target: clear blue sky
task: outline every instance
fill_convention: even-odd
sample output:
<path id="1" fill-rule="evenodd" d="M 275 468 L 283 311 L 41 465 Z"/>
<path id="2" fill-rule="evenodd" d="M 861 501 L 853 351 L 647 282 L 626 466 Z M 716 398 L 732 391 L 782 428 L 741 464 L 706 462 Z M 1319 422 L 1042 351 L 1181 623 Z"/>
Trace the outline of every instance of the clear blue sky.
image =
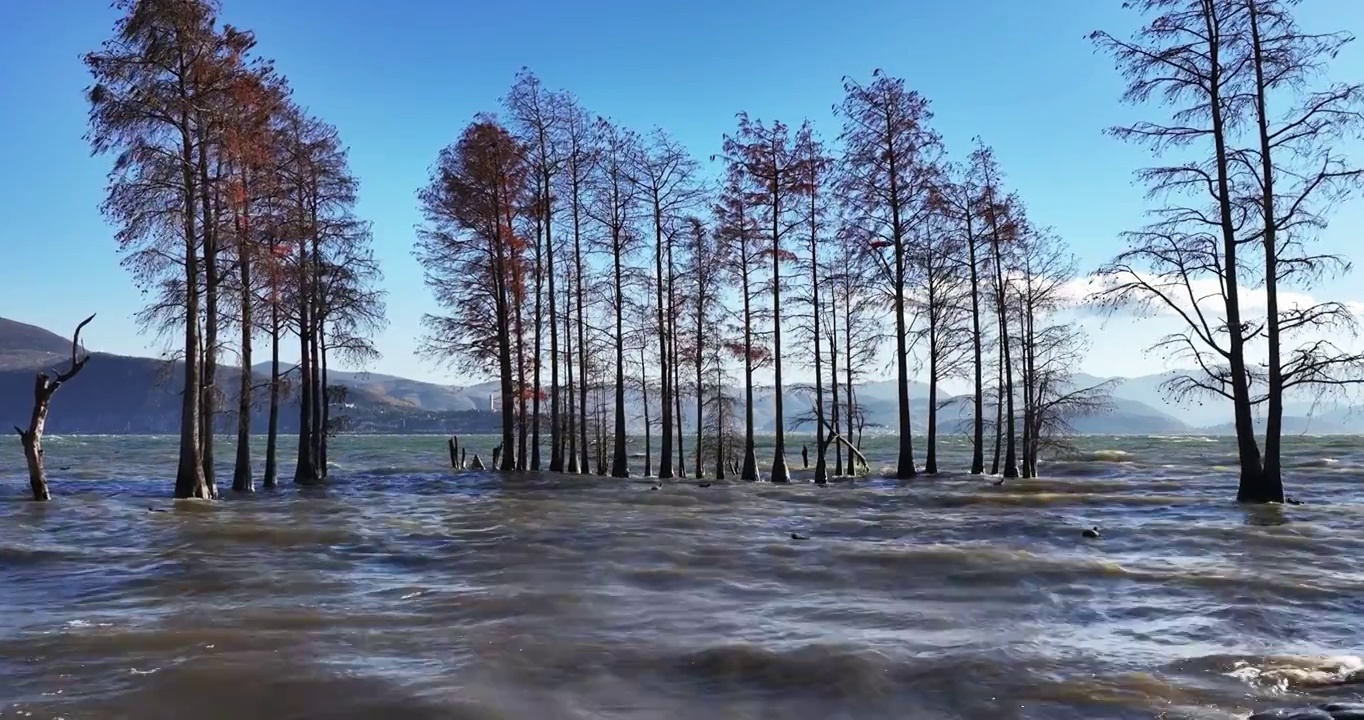
<path id="1" fill-rule="evenodd" d="M 1136 116 L 1118 101 L 1122 86 L 1107 57 L 1095 54 L 1084 35 L 1095 28 L 1125 33 L 1136 20 L 1117 0 L 844 0 L 696 0 L 677 2 L 506 0 L 494 4 L 440 0 L 224 0 L 222 20 L 257 31 L 259 53 L 275 59 L 303 104 L 340 128 L 362 186 L 360 215 L 372 220 L 389 296 L 390 329 L 378 340 L 385 357 L 372 370 L 440 381 L 457 381 L 413 355 L 421 313 L 433 309 L 410 251 L 418 218 L 414 196 L 435 156 L 479 110 L 495 110 L 519 66 L 530 66 L 552 88 L 572 89 L 589 109 L 641 130 L 660 124 L 705 160 L 715 151 L 738 111 L 795 124 L 808 116 L 830 140 L 839 132 L 829 108 L 840 99 L 843 75 L 865 78 L 877 67 L 901 77 L 932 100 L 937 127 L 959 158 L 977 134 L 995 147 L 1010 184 L 1022 194 L 1035 220 L 1058 228 L 1088 270 L 1118 249 L 1118 233 L 1139 223 L 1143 200 L 1129 173 L 1147 162 L 1146 152 L 1105 137 L 1102 128 Z M 84 140 L 86 74 L 79 57 L 107 37 L 116 17 L 100 0 L 0 1 L 0 315 L 65 332 L 91 310 L 101 314 L 87 332 L 92 348 L 127 354 L 157 354 L 156 340 L 139 334 L 132 320 L 142 298 L 120 265 L 111 231 L 98 214 L 108 158 L 91 158 Z M 1138 374 L 1162 368 L 1138 352 L 1159 326 L 1093 326 L 1095 347 L 1085 369 L 1096 374 Z M 1308 0 L 1300 16 L 1308 27 L 1364 32 L 1364 1 Z M 1357 204 L 1339 216 L 1325 243 L 1337 252 L 1364 247 L 1354 233 L 1364 220 Z M 1352 47 L 1334 66 L 1341 79 L 1364 78 L 1364 48 Z M 1321 287 L 1317 295 L 1364 301 L 1359 277 Z"/>

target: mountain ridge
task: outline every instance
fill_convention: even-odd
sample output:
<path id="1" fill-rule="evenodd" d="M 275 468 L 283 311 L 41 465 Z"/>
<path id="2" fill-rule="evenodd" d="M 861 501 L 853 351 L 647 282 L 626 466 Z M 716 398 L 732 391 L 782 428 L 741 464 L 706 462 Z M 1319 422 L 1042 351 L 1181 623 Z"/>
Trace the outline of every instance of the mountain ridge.
<path id="1" fill-rule="evenodd" d="M 50 426 L 54 433 L 174 433 L 179 421 L 178 362 L 96 352 L 86 370 L 56 398 Z M 347 388 L 345 405 L 335 411 L 348 419 L 350 432 L 495 433 L 500 426 L 497 382 L 445 385 L 378 373 L 330 370 L 329 383 Z M 1074 420 L 1074 428 L 1081 434 L 1137 435 L 1230 434 L 1230 410 L 1213 403 L 1179 404 L 1165 401 L 1158 387 L 1171 372 L 1129 378 L 1106 378 L 1080 373 L 1075 378 L 1076 387 L 1113 383 L 1110 411 Z M 63 364 L 69 356 L 70 340 L 36 326 L 0 317 L 0 410 L 17 421 L 31 410 L 33 373 Z M 892 430 L 897 424 L 897 391 L 893 380 L 870 380 L 855 387 L 871 433 Z M 1306 418 L 1297 416 L 1303 403 L 1290 403 L 1284 426 L 1323 434 L 1364 432 L 1364 409 L 1330 408 Z M 940 388 L 939 433 L 965 432 L 971 404 L 969 394 L 951 394 Z M 810 388 L 794 384 L 784 391 L 787 430 L 807 433 L 813 428 L 799 419 L 810 412 Z M 235 429 L 233 392 L 239 383 L 236 367 L 219 367 L 217 385 L 226 389 L 217 431 L 230 432 Z M 764 434 L 775 428 L 771 386 L 755 387 L 755 427 Z M 270 366 L 267 361 L 251 368 L 258 388 L 252 423 L 259 433 L 265 426 L 265 390 Z M 921 432 L 927 412 L 928 385 L 914 380 L 910 387 L 912 427 Z M 643 433 L 643 397 L 636 388 L 627 395 L 630 432 Z M 290 397 L 281 407 L 281 432 L 292 432 L 297 418 L 297 399 Z M 690 403 L 683 409 L 683 430 L 695 430 Z M 731 387 L 727 392 L 742 400 L 742 387 Z M 651 417 L 657 416 L 657 400 L 651 396 Z"/>

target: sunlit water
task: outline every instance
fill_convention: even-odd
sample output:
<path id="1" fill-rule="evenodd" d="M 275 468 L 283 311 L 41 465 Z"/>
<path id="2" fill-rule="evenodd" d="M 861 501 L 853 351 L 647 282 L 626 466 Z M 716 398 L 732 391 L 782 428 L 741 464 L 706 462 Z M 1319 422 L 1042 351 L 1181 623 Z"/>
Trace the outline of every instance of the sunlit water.
<path id="1" fill-rule="evenodd" d="M 17 445 L 0 465 L 0 717 L 67 718 L 783 718 L 1244 718 L 1253 710 L 1362 699 L 1364 671 L 1364 438 L 1294 438 L 1288 443 L 1289 491 L 1306 506 L 1236 506 L 1230 442 L 1205 438 L 1089 438 L 1070 460 L 1046 464 L 1046 479 L 992 486 L 990 480 L 958 475 L 902 482 L 873 478 L 815 488 L 803 470 L 791 486 L 674 480 L 655 490 L 652 481 L 449 471 L 443 437 L 345 437 L 334 440 L 328 487 L 264 492 L 211 504 L 168 500 L 176 447 L 171 438 L 69 437 L 48 442 L 54 502 L 30 503 Z M 866 443 L 874 474 L 894 460 L 892 438 Z M 965 467 L 964 443 L 944 451 L 944 467 Z M 493 439 L 469 440 L 487 463 Z M 1102 539 L 1083 540 L 1081 529 L 1096 525 Z M 788 457 L 799 468 L 801 439 Z"/>

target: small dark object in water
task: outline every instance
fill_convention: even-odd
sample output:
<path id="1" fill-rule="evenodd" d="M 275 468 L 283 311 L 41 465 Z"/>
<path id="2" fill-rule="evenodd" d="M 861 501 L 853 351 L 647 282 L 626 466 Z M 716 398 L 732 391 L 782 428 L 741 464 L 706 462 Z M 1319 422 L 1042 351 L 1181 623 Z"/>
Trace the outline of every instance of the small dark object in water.
<path id="1" fill-rule="evenodd" d="M 1003 485 L 1005 481 L 1005 477 L 1000 477 L 998 480 L 992 483 L 993 486 L 998 487 Z"/>
<path id="2" fill-rule="evenodd" d="M 63 471 L 67 471 L 70 470 L 71 466 L 61 466 L 60 465 L 59 470 Z"/>
<path id="3" fill-rule="evenodd" d="M 147 510 L 154 513 L 163 513 L 168 512 L 164 509 L 161 509 L 152 507 L 148 507 Z"/>
<path id="4" fill-rule="evenodd" d="M 653 484 L 649 489 L 652 491 L 656 491 L 661 489 L 661 485 L 657 484 Z"/>
<path id="5" fill-rule="evenodd" d="M 1254 714 L 1247 720 L 1364 720 L 1364 704 L 1356 703 L 1331 703 L 1313 707 L 1286 709 L 1280 709 Z"/>
<path id="6" fill-rule="evenodd" d="M 804 536 L 798 533 L 792 532 L 789 537 L 793 540 L 809 540 L 808 536 Z"/>
<path id="7" fill-rule="evenodd" d="M 1291 505 L 1303 505 L 1304 502 L 1291 497 L 1285 497 L 1285 503 Z"/>
<path id="8" fill-rule="evenodd" d="M 697 484 L 697 487 L 702 488 L 708 488 L 712 486 L 712 482 L 701 482 Z"/>
<path id="9" fill-rule="evenodd" d="M 1081 535 L 1085 538 L 1097 539 L 1101 537 L 1101 535 L 1098 527 L 1096 525 L 1095 527 L 1083 530 Z"/>
<path id="10" fill-rule="evenodd" d="M 485 467 L 480 458 L 476 453 L 472 462 L 469 466 L 470 469 L 475 470 L 484 470 Z"/>

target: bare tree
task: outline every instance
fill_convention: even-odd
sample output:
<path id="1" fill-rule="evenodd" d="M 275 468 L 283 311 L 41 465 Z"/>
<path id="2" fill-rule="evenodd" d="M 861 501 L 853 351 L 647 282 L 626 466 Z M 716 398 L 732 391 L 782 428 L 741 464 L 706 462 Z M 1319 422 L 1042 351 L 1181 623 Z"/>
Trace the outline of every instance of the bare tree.
<path id="1" fill-rule="evenodd" d="M 896 376 L 899 413 L 899 449 L 895 477 L 907 479 L 916 475 L 910 417 L 908 353 L 907 298 L 909 292 L 906 249 L 910 231 L 929 210 L 930 191 L 937 179 L 941 141 L 928 125 L 932 116 L 926 99 L 905 87 L 903 80 L 884 75 L 878 70 L 866 86 L 848 78 L 844 82 L 845 98 L 838 110 L 844 121 L 843 140 L 844 150 L 841 189 L 857 218 L 847 229 L 857 231 L 866 248 L 877 261 L 888 283 L 893 302 Z"/>
<path id="2" fill-rule="evenodd" d="M 642 202 L 648 206 L 654 237 L 654 251 L 657 336 L 659 345 L 658 368 L 662 401 L 659 477 L 665 479 L 673 477 L 673 449 L 675 410 L 669 407 L 676 402 L 675 381 L 675 357 L 673 322 L 677 309 L 673 306 L 672 267 L 672 234 L 664 230 L 681 221 L 683 214 L 699 201 L 701 194 L 696 178 L 699 166 L 684 147 L 660 129 L 654 129 L 645 144 L 641 144 L 631 177 L 638 187 Z"/>
<path id="3" fill-rule="evenodd" d="M 1130 248 L 1095 272 L 1100 285 L 1092 299 L 1098 306 L 1148 313 L 1159 309 L 1176 315 L 1185 327 L 1165 337 L 1157 346 L 1168 356 L 1193 361 L 1197 372 L 1175 376 L 1167 388 L 1177 400 L 1204 393 L 1226 398 L 1233 406 L 1240 467 L 1240 498 L 1272 499 L 1264 486 L 1262 460 L 1252 423 L 1252 403 L 1245 345 L 1258 330 L 1243 320 L 1240 295 L 1242 279 L 1238 234 L 1247 224 L 1246 210 L 1237 203 L 1231 141 L 1237 116 L 1242 113 L 1238 89 L 1244 87 L 1251 66 L 1227 55 L 1225 38 L 1234 38 L 1240 10 L 1225 0 L 1143 0 L 1133 5 L 1151 18 L 1130 41 L 1099 31 L 1091 36 L 1098 46 L 1112 55 L 1128 83 L 1124 98 L 1137 105 L 1158 98 L 1171 108 L 1165 123 L 1145 121 L 1109 130 L 1115 137 L 1147 145 L 1159 154 L 1172 149 L 1191 160 L 1141 170 L 1138 176 L 1149 185 L 1148 196 L 1171 204 L 1183 199 L 1187 205 L 1167 205 L 1153 211 L 1150 225 L 1127 235 Z"/>
<path id="4" fill-rule="evenodd" d="M 1331 209 L 1358 190 L 1362 171 L 1336 149 L 1361 129 L 1364 84 L 1335 84 L 1315 88 L 1313 81 L 1353 36 L 1345 33 L 1312 34 L 1302 30 L 1293 18 L 1291 0 L 1239 0 L 1245 11 L 1244 41 L 1232 44 L 1233 52 L 1246 54 L 1253 70 L 1249 107 L 1256 138 L 1253 146 L 1233 155 L 1254 179 L 1246 195 L 1258 201 L 1259 218 L 1255 224 L 1263 250 L 1266 315 L 1264 329 L 1267 351 L 1264 400 L 1267 406 L 1263 467 L 1258 486 L 1242 488 L 1240 500 L 1283 501 L 1281 438 L 1284 393 L 1298 387 L 1325 393 L 1364 382 L 1364 355 L 1341 348 L 1339 339 L 1357 336 L 1355 319 L 1344 303 L 1330 302 L 1281 308 L 1279 296 L 1280 284 L 1309 288 L 1321 276 L 1349 271 L 1349 262 L 1340 256 L 1310 252 L 1305 245 L 1326 222 Z M 1287 110 L 1281 115 L 1272 114 L 1270 102 L 1287 97 Z M 1310 334 L 1303 344 L 1285 350 L 1284 342 L 1297 334 Z"/>
<path id="5" fill-rule="evenodd" d="M 742 341 L 730 350 L 744 361 L 745 409 L 744 448 L 740 478 L 746 481 L 759 480 L 755 450 L 754 403 L 754 370 L 764 364 L 769 358 L 761 332 L 754 330 L 763 313 L 754 298 L 762 290 L 758 277 L 758 257 L 764 246 L 755 213 L 743 184 L 742 171 L 736 164 L 729 164 L 727 176 L 714 213 L 717 220 L 716 232 L 724 248 L 723 255 L 731 260 L 725 271 L 738 282 L 741 302 L 740 326 L 742 330 Z"/>
<path id="6" fill-rule="evenodd" d="M 515 212 L 527 192 L 530 172 L 521 145 L 491 117 L 480 116 L 464 130 L 458 142 L 442 151 L 427 186 L 418 194 L 426 222 L 419 230 L 416 254 L 426 271 L 426 284 L 435 292 L 437 302 L 453 314 L 441 316 L 428 315 L 424 319 L 428 334 L 424 350 L 431 355 L 457 364 L 468 371 L 485 371 L 495 368 L 500 381 L 502 436 L 499 470 L 508 471 L 515 469 L 514 444 L 515 388 L 512 337 L 515 310 L 512 295 L 512 280 L 524 269 L 517 266 L 513 246 L 525 242 L 514 234 Z"/>
<path id="7" fill-rule="evenodd" d="M 526 68 L 522 68 L 509 95 L 505 100 L 523 144 L 530 150 L 530 160 L 536 177 L 533 203 L 536 238 L 535 360 L 532 417 L 532 453 L 529 469 L 540 470 L 540 438 L 541 352 L 543 318 L 547 314 L 549 323 L 550 391 L 550 472 L 562 472 L 564 468 L 563 445 L 560 411 L 558 328 L 554 234 L 556 199 L 554 192 L 555 182 L 564 165 L 564 152 L 559 143 L 565 103 L 562 96 L 546 91 L 538 78 Z"/>
<path id="8" fill-rule="evenodd" d="M 79 339 L 81 330 L 96 317 L 92 314 L 78 325 L 73 335 L 70 365 L 65 371 L 36 374 L 34 390 L 34 403 L 27 430 L 14 426 L 21 441 L 27 464 L 34 501 L 48 501 L 50 497 L 44 463 L 44 453 L 42 438 L 52 398 L 58 389 L 77 375 L 91 358 L 88 352 L 84 357 L 79 357 L 80 344 Z"/>
<path id="9" fill-rule="evenodd" d="M 799 214 L 793 212 L 799 202 L 804 160 L 800 155 L 786 125 L 780 122 L 766 125 L 741 112 L 737 134 L 725 137 L 724 146 L 725 161 L 750 207 L 763 214 L 767 244 L 762 254 L 770 256 L 772 264 L 770 287 L 772 294 L 772 359 L 774 370 L 774 456 L 770 480 L 779 483 L 790 482 L 785 457 L 785 423 L 782 348 L 782 319 L 781 310 L 782 284 L 781 265 L 796 260 L 795 254 L 782 247 L 782 242 L 800 223 Z"/>
<path id="10" fill-rule="evenodd" d="M 95 81 L 89 90 L 90 112 L 89 140 L 95 154 L 115 154 L 118 159 L 111 173 L 103 213 L 119 226 L 118 239 L 127 265 L 144 288 L 158 288 L 183 325 L 183 384 L 179 459 L 174 494 L 180 498 L 212 498 L 216 491 L 204 475 L 201 434 L 212 430 L 201 426 L 202 375 L 200 326 L 202 289 L 201 253 L 208 219 L 200 215 L 201 183 L 198 152 L 206 134 L 200 109 L 212 105 L 209 79 L 216 77 L 226 37 L 215 28 L 217 4 L 209 0 L 117 0 L 113 7 L 122 13 L 111 39 L 83 58 Z"/>
<path id="11" fill-rule="evenodd" d="M 591 179 L 591 201 L 586 208 L 587 214 L 601 226 L 602 234 L 599 243 L 611 258 L 613 274 L 613 295 L 615 358 L 615 417 L 614 446 L 610 474 L 614 477 L 629 477 L 627 448 L 625 394 L 625 328 L 624 324 L 626 277 L 625 259 L 637 249 L 639 241 L 636 225 L 640 199 L 633 164 L 639 153 L 639 141 L 635 134 L 604 119 L 599 119 L 596 135 L 599 142 L 599 159 Z"/>

